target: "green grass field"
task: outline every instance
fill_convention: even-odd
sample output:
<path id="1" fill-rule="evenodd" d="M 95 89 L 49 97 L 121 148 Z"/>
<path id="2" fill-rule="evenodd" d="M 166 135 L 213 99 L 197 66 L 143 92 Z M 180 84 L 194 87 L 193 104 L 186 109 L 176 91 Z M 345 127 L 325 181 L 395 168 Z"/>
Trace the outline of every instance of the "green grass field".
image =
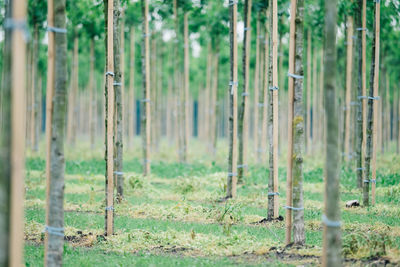
<path id="1" fill-rule="evenodd" d="M 178 164 L 172 148 L 163 143 L 159 151 L 152 161 L 152 174 L 148 177 L 142 177 L 140 160 L 141 150 L 138 141 L 132 148 L 126 149 L 124 165 L 125 177 L 125 200 L 120 204 L 116 204 L 115 235 L 111 237 L 104 237 L 104 180 L 105 166 L 101 148 L 91 151 L 85 142 L 74 149 L 67 147 L 66 156 L 65 201 L 65 230 L 66 238 L 63 261 L 66 266 L 208 266 L 251 265 L 274 266 L 319 265 L 322 248 L 322 233 L 321 218 L 323 206 L 323 162 L 320 154 L 305 158 L 304 175 L 306 247 L 284 247 L 285 222 L 257 223 L 267 215 L 267 168 L 258 164 L 250 164 L 248 175 L 238 189 L 238 198 L 224 203 L 217 202 L 225 195 L 226 179 L 226 145 L 222 143 L 215 161 L 205 151 L 200 144 L 195 142 L 190 152 L 190 164 Z M 393 154 L 378 157 L 377 204 L 369 208 L 345 208 L 345 202 L 354 199 L 361 200 L 361 194 L 355 186 L 355 173 L 350 164 L 343 166 L 341 172 L 341 200 L 343 228 L 343 256 L 349 266 L 360 266 L 389 263 L 394 266 L 400 263 L 400 157 Z M 44 155 L 28 153 L 27 160 L 25 207 L 26 224 L 25 229 L 25 260 L 27 266 L 41 266 L 43 262 L 43 234 L 45 215 L 45 166 Z M 280 214 L 284 216 L 285 190 L 286 180 L 285 155 L 280 155 Z M 255 162 L 253 154 L 249 163 Z"/>

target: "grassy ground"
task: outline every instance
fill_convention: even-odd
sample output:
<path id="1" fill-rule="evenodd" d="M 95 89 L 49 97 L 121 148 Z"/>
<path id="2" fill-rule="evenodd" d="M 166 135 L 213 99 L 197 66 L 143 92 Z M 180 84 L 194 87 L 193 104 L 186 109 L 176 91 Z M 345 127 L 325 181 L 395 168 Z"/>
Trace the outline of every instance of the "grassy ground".
<path id="1" fill-rule="evenodd" d="M 104 238 L 104 177 L 105 167 L 101 149 L 90 150 L 85 142 L 74 149 L 68 147 L 66 152 L 65 223 L 67 240 L 64 250 L 64 262 L 66 266 L 197 266 L 258 265 L 272 266 L 303 265 L 318 265 L 320 261 L 322 241 L 321 220 L 323 205 L 323 167 L 321 158 L 316 155 L 305 159 L 304 175 L 306 235 L 306 244 L 305 248 L 284 247 L 285 222 L 257 223 L 267 215 L 267 169 L 259 164 L 250 164 L 249 172 L 243 184 L 238 187 L 238 198 L 224 203 L 216 201 L 225 195 L 226 179 L 226 144 L 222 143 L 214 162 L 200 143 L 195 142 L 191 150 L 190 164 L 178 164 L 172 148 L 163 143 L 152 162 L 152 174 L 148 177 L 141 176 L 140 149 L 127 149 L 124 162 L 125 180 L 125 200 L 115 207 L 115 236 Z M 347 265 L 363 266 L 367 264 L 400 264 L 400 187 L 398 183 L 400 176 L 400 158 L 390 154 L 378 158 L 377 205 L 369 208 L 345 208 L 345 202 L 354 199 L 361 200 L 361 194 L 355 186 L 355 173 L 349 164 L 341 169 L 341 200 L 343 228 L 343 253 Z M 43 233 L 45 213 L 45 166 L 44 155 L 28 153 L 27 162 L 25 213 L 26 218 L 25 237 L 27 241 L 25 257 L 27 266 L 41 266 L 43 261 Z M 282 207 L 285 201 L 285 184 L 286 170 L 282 167 L 279 174 Z M 285 156 L 281 155 L 280 166 L 285 166 Z M 280 214 L 284 215 L 285 211 L 281 207 Z M 134 148 L 141 147 L 135 141 Z M 249 162 L 255 162 L 253 154 Z"/>

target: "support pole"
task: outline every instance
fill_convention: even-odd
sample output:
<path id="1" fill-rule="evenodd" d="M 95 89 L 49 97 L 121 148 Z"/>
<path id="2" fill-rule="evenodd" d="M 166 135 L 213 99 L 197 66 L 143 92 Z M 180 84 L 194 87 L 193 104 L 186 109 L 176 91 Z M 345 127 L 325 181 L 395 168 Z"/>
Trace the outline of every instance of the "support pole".
<path id="1" fill-rule="evenodd" d="M 289 98 L 288 103 L 288 151 L 287 174 L 287 179 L 286 202 L 286 206 L 292 206 L 292 168 L 293 164 L 292 160 L 293 154 L 293 108 L 294 86 L 294 78 L 289 77 L 288 98 Z M 291 9 L 290 30 L 289 57 L 289 73 L 294 73 L 295 49 L 295 21 L 297 4 L 297 0 L 291 0 Z M 286 209 L 286 233 L 285 237 L 286 245 L 291 244 L 292 215 L 292 209 Z"/>

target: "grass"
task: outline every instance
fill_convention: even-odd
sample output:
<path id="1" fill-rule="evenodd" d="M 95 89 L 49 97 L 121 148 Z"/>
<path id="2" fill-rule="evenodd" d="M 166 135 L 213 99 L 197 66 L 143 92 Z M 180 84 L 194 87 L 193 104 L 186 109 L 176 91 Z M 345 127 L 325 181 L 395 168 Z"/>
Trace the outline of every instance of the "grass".
<path id="1" fill-rule="evenodd" d="M 66 235 L 77 237 L 64 244 L 64 265 L 69 266 L 200 266 L 254 265 L 265 266 L 316 265 L 320 263 L 322 236 L 321 218 L 323 206 L 323 166 L 319 155 L 305 158 L 304 175 L 304 189 L 306 232 L 306 247 L 284 249 L 285 222 L 273 222 L 261 225 L 256 223 L 267 215 L 267 184 L 268 170 L 255 162 L 254 155 L 250 157 L 250 165 L 248 176 L 238 188 L 238 198 L 224 203 L 216 201 L 225 195 L 226 181 L 224 142 L 213 162 L 199 143 L 195 141 L 190 156 L 193 160 L 187 164 L 178 164 L 175 157 L 169 153 L 173 149 L 164 143 L 152 162 L 152 173 L 148 178 L 141 175 L 140 151 L 126 151 L 124 164 L 125 182 L 125 200 L 115 210 L 115 236 L 103 238 L 104 218 L 104 176 L 105 166 L 101 149 L 89 152 L 86 142 L 75 148 L 66 148 L 65 223 Z M 398 184 L 400 170 L 399 157 L 390 154 L 378 157 L 377 205 L 369 208 L 345 208 L 345 202 L 352 199 L 361 199 L 361 194 L 355 186 L 355 174 L 350 165 L 344 165 L 341 170 L 341 200 L 344 244 L 343 255 L 348 259 L 347 264 L 367 264 L 373 259 L 384 257 L 394 264 L 400 263 L 400 207 L 400 190 Z M 28 154 L 27 163 L 25 206 L 26 225 L 25 230 L 25 260 L 27 266 L 41 266 L 43 261 L 43 232 L 45 213 L 45 179 L 44 175 L 45 163 L 43 154 Z M 286 169 L 280 168 L 279 176 L 280 182 L 281 204 L 285 201 L 285 185 Z M 285 166 L 285 156 L 281 155 L 280 166 Z M 282 207 L 279 214 L 284 215 L 285 211 Z"/>

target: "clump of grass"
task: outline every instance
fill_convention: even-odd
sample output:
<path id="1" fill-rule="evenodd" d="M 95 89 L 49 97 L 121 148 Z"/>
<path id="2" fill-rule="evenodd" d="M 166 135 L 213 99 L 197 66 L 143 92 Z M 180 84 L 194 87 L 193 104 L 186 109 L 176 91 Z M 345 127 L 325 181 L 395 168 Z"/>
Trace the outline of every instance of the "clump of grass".
<path id="1" fill-rule="evenodd" d="M 143 187 L 143 183 L 142 179 L 138 176 L 132 175 L 134 176 L 130 176 L 128 180 L 129 186 L 130 186 L 132 190 L 136 190 L 144 188 Z"/>
<path id="2" fill-rule="evenodd" d="M 394 203 L 400 203 L 400 185 L 396 185 L 398 186 L 392 186 L 386 189 L 385 189 L 384 193 L 385 199 L 386 200 L 389 202 Z"/>
<path id="3" fill-rule="evenodd" d="M 199 189 L 199 185 L 198 184 L 195 180 L 191 179 L 182 179 L 181 182 L 177 183 L 175 187 L 175 192 L 184 195 L 197 191 Z"/>
<path id="4" fill-rule="evenodd" d="M 370 258 L 379 257 L 387 255 L 388 249 L 392 248 L 394 244 L 393 237 L 390 236 L 390 229 L 388 228 L 383 232 L 367 232 L 359 230 L 353 230 L 353 232 L 345 236 L 343 242 L 343 247 L 342 252 L 344 256 L 353 256 L 357 258 Z"/>

